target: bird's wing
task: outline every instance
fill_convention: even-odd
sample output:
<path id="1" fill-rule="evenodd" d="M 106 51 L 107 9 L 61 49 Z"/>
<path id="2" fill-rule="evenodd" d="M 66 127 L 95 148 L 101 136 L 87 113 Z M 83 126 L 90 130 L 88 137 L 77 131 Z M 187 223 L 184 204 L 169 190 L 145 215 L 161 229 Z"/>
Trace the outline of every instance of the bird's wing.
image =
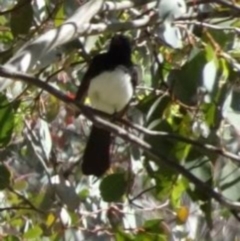
<path id="1" fill-rule="evenodd" d="M 100 67 L 103 60 L 104 62 L 105 55 L 103 54 L 99 54 L 94 57 L 89 65 L 89 66 L 86 72 L 83 77 L 80 85 L 76 94 L 75 101 L 76 99 L 79 103 L 83 103 L 87 94 L 88 89 L 92 78 L 93 78 L 98 75 L 100 70 L 99 67 L 99 65 Z"/>

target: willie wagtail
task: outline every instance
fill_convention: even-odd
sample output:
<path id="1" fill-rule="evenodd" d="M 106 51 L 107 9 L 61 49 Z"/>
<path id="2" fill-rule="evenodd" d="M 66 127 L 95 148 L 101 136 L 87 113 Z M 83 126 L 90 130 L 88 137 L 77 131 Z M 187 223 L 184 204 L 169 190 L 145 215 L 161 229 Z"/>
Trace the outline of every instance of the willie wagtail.
<path id="1" fill-rule="evenodd" d="M 137 76 L 135 67 L 131 59 L 131 45 L 128 38 L 122 35 L 115 35 L 111 40 L 109 50 L 105 53 L 96 55 L 92 60 L 83 78 L 75 99 L 78 101 L 82 101 L 86 94 L 89 98 L 93 107 L 98 110 L 110 114 L 123 114 L 130 101 L 133 96 L 135 87 L 137 83 Z M 83 156 L 82 169 L 83 174 L 88 175 L 94 175 L 98 177 L 104 174 L 110 166 L 110 153 L 111 133 L 108 131 L 93 125 L 90 134 Z"/>

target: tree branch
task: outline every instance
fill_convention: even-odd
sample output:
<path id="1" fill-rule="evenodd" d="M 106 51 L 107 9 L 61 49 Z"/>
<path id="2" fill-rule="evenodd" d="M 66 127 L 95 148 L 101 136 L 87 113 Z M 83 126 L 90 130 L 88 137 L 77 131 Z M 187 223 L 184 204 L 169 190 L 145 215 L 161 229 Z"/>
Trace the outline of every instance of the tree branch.
<path id="1" fill-rule="evenodd" d="M 155 136 L 159 136 L 163 137 L 167 139 L 173 139 L 182 142 L 190 144 L 206 151 L 206 150 L 210 152 L 214 152 L 219 155 L 221 155 L 234 161 L 239 165 L 240 161 L 240 156 L 227 151 L 219 147 L 209 144 L 199 142 L 199 141 L 184 137 L 185 136 L 180 136 L 176 134 L 169 133 L 161 131 L 153 131 L 145 128 L 136 124 L 135 124 L 123 119 L 118 119 L 119 122 L 129 127 L 138 131 L 143 134 L 148 135 Z"/>
<path id="2" fill-rule="evenodd" d="M 15 71 L 27 72 L 29 70 L 40 60 L 42 56 L 59 46 L 76 38 L 83 32 L 85 31 L 84 24 L 88 23 L 92 18 L 93 16 L 97 14 L 102 7 L 103 0 L 92 0 L 82 6 L 67 20 L 58 28 L 52 29 L 42 35 L 34 41 L 30 41 L 23 46 L 5 65 L 7 67 Z M 12 83 L 9 79 L 0 79 L 0 91 L 2 91 L 8 86 Z"/>
<path id="3" fill-rule="evenodd" d="M 164 166 L 173 170 L 181 174 L 194 184 L 194 185 L 211 198 L 215 199 L 217 201 L 226 207 L 232 210 L 240 210 L 240 202 L 234 202 L 226 198 L 219 193 L 213 190 L 208 184 L 203 182 L 178 163 L 169 159 L 169 158 L 156 150 L 152 148 L 150 144 L 140 139 L 136 136 L 130 133 L 124 129 L 106 120 L 101 117 L 91 108 L 78 103 L 50 85 L 36 78 L 29 75 L 18 73 L 20 72 L 14 72 L 6 68 L 0 66 L 0 76 L 15 79 L 20 79 L 28 84 L 31 84 L 41 88 L 54 96 L 65 103 L 76 109 L 80 110 L 83 115 L 84 115 L 95 124 L 111 132 L 120 137 L 124 140 L 128 141 L 145 151 L 154 162 L 159 166 Z"/>

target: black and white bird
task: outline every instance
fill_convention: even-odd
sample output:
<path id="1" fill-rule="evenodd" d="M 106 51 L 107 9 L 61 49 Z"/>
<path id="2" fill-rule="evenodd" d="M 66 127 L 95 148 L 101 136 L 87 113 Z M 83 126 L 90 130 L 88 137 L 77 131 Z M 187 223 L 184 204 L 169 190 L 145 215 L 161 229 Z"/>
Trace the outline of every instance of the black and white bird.
<path id="1" fill-rule="evenodd" d="M 82 80 L 76 96 L 76 100 L 81 101 L 87 95 L 91 102 L 92 107 L 108 114 L 123 114 L 131 100 L 134 94 L 134 90 L 137 83 L 137 76 L 134 64 L 131 59 L 131 45 L 129 40 L 126 36 L 120 35 L 115 35 L 111 40 L 109 50 L 105 53 L 96 55 L 92 60 Z M 99 177 L 103 175 L 110 166 L 110 155 L 111 133 L 108 131 L 93 125 L 90 134 L 83 156 L 82 169 L 83 174 L 88 175 L 93 175 Z"/>

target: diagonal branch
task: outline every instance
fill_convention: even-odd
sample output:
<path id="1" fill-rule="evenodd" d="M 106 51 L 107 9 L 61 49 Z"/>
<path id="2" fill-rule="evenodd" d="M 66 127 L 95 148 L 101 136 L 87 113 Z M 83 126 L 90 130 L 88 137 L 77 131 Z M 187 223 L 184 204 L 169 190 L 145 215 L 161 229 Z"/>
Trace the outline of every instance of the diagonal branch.
<path id="1" fill-rule="evenodd" d="M 232 210 L 240 210 L 240 202 L 234 202 L 226 198 L 216 191 L 211 188 L 208 184 L 203 182 L 195 176 L 182 166 L 175 162 L 171 160 L 166 156 L 151 147 L 151 145 L 143 140 L 114 124 L 106 120 L 101 117 L 91 108 L 78 103 L 50 85 L 36 78 L 26 74 L 22 74 L 18 72 L 14 72 L 6 68 L 0 66 L 0 76 L 15 79 L 13 80 L 20 79 L 28 84 L 31 84 L 41 88 L 65 103 L 76 109 L 80 110 L 82 114 L 83 114 L 96 125 L 97 125 L 111 132 L 125 140 L 130 142 L 145 151 L 154 162 L 159 166 L 164 166 L 173 170 L 181 174 L 194 184 L 195 186 L 211 198 L 212 198 L 219 202 L 219 203 Z"/>
<path id="2" fill-rule="evenodd" d="M 167 139 L 172 139 L 181 142 L 187 143 L 197 147 L 201 149 L 206 150 L 210 152 L 214 152 L 219 155 L 221 155 L 234 161 L 238 164 L 240 163 L 240 156 L 233 153 L 227 151 L 219 147 L 209 144 L 205 143 L 192 139 L 182 136 L 175 134 L 170 133 L 162 131 L 155 131 L 147 129 L 139 125 L 135 124 L 132 123 L 127 120 L 123 119 L 118 119 L 119 123 L 123 124 L 129 127 L 138 131 L 143 134 L 148 135 L 155 136 L 159 136 L 163 137 Z"/>
<path id="3" fill-rule="evenodd" d="M 25 73 L 31 69 L 44 55 L 57 47 L 74 39 L 78 37 L 81 33 L 85 31 L 84 24 L 88 23 L 99 11 L 102 8 L 103 0 L 92 0 L 87 3 L 83 5 L 67 20 L 58 28 L 52 29 L 42 35 L 34 41 L 30 41 L 17 52 L 5 65 L 6 67 L 10 68 L 14 71 L 20 71 Z M 9 79 L 0 79 L 0 91 L 4 90 L 8 86 L 12 83 Z"/>

